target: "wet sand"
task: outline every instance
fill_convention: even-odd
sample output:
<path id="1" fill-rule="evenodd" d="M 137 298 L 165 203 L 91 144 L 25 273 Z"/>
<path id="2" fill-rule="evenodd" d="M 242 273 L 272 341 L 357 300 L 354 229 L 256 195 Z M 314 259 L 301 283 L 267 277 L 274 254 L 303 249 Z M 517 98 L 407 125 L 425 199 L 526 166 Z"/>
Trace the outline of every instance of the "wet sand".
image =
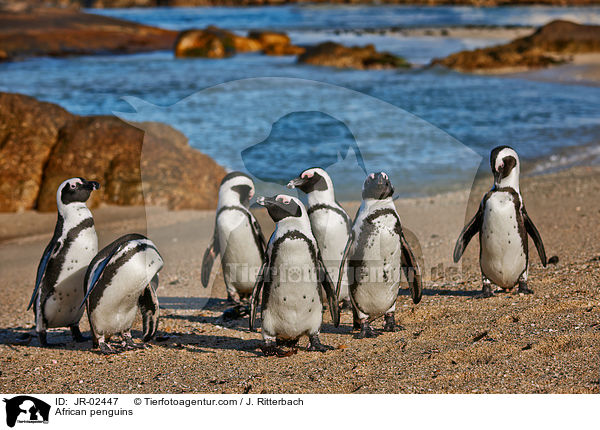
<path id="1" fill-rule="evenodd" d="M 147 218 L 143 207 L 104 207 L 93 210 L 101 247 L 126 232 L 148 232 L 166 259 L 160 282 L 161 319 L 157 339 L 148 350 L 129 351 L 106 357 L 91 350 L 91 342 L 73 344 L 67 330 L 55 329 L 48 334 L 49 342 L 65 342 L 62 347 L 40 348 L 36 338 L 26 339 L 34 324 L 33 312 L 25 310 L 34 284 L 36 266 L 54 228 L 55 214 L 22 213 L 0 215 L 0 392 L 55 393 L 244 393 L 599 393 L 600 299 L 598 293 L 600 285 L 600 167 L 581 167 L 545 176 L 526 177 L 521 182 L 527 209 L 542 235 L 548 256 L 559 256 L 559 263 L 543 268 L 530 240 L 531 265 L 529 286 L 536 292 L 530 296 L 502 292 L 489 299 L 479 299 L 478 239 L 473 239 L 464 257 L 464 265 L 451 266 L 450 254 L 467 214 L 471 217 L 491 178 L 475 186 L 475 191 L 396 201 L 405 229 L 415 233 L 410 240 L 416 249 L 418 239 L 426 282 L 422 303 L 413 305 L 405 288 L 398 297 L 396 320 L 405 329 L 392 333 L 382 333 L 375 339 L 354 339 L 350 313 L 343 314 L 340 328 L 333 328 L 326 314 L 321 341 L 337 349 L 324 353 L 306 352 L 307 340 L 302 338 L 298 354 L 287 358 L 265 358 L 260 351 L 261 333 L 249 332 L 247 318 L 229 323 L 220 317 L 226 306 L 223 279 L 218 274 L 212 289 L 203 289 L 200 283 L 200 261 L 213 229 L 214 213 L 209 211 L 170 212 L 159 208 L 148 208 Z M 266 235 L 271 233 L 272 225 L 263 209 L 256 212 Z M 354 214 L 358 203 L 345 203 L 349 213 Z M 134 336 L 140 336 L 141 323 L 136 321 Z M 81 325 L 84 332 L 89 329 L 85 315 Z M 380 331 L 383 322 L 379 319 L 373 326 Z"/>

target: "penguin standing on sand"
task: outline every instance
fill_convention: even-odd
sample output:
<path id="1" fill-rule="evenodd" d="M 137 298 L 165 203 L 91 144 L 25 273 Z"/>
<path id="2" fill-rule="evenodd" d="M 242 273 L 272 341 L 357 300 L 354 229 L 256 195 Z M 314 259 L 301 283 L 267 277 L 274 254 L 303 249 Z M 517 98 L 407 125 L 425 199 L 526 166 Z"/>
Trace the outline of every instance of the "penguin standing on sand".
<path id="1" fill-rule="evenodd" d="M 221 253 L 221 262 L 223 274 L 229 300 L 239 307 L 244 299 L 250 296 L 258 272 L 264 261 L 265 241 L 260 226 L 249 209 L 249 203 L 254 194 L 254 183 L 249 176 L 241 172 L 232 172 L 225 176 L 220 185 L 218 205 L 213 236 L 203 258 L 201 277 L 202 284 L 206 289 L 208 285 L 213 264 L 217 255 Z"/>
<path id="2" fill-rule="evenodd" d="M 158 273 L 164 264 L 161 256 L 153 242 L 139 234 L 129 234 L 119 238 L 100 251 L 91 262 L 85 274 L 84 286 L 86 294 L 81 306 L 85 303 L 93 338 L 94 347 L 99 347 L 102 353 L 108 354 L 118 352 L 105 342 L 114 334 L 120 334 L 123 339 L 123 347 L 130 349 L 144 347 L 134 343 L 130 331 L 138 310 L 141 310 L 143 325 L 143 341 L 147 342 L 153 338 L 158 326 L 159 306 L 156 290 L 158 286 Z"/>
<path id="3" fill-rule="evenodd" d="M 518 284 L 518 293 L 532 294 L 533 292 L 527 285 L 528 259 L 528 234 L 532 237 L 542 263 L 545 268 L 547 261 L 544 247 L 540 234 L 527 213 L 519 187 L 520 161 L 515 150 L 507 146 L 498 146 L 491 151 L 490 162 L 494 178 L 494 186 L 483 198 L 475 215 L 465 227 L 458 238 L 454 251 L 454 263 L 458 262 L 469 242 L 475 234 L 479 233 L 480 249 L 480 264 L 482 275 L 482 297 L 493 296 L 492 283 L 506 290 L 510 290 Z"/>
<path id="4" fill-rule="evenodd" d="M 100 188 L 99 183 L 81 178 L 72 178 L 63 182 L 59 187 L 57 193 L 57 202 L 58 216 L 53 237 L 45 250 L 38 266 L 35 287 L 28 308 L 34 307 L 37 335 L 42 346 L 47 346 L 47 328 L 66 327 L 70 328 L 73 339 L 78 342 L 86 341 L 79 330 L 79 321 L 84 311 L 80 306 L 84 296 L 82 289 L 85 272 L 88 265 L 98 250 L 98 242 L 92 215 L 86 204 L 92 191 Z"/>
<path id="5" fill-rule="evenodd" d="M 421 300 L 422 290 L 421 276 L 417 261 L 404 236 L 399 216 L 396 210 L 392 197 L 394 190 L 388 177 L 384 172 L 369 174 L 364 183 L 362 193 L 363 200 L 354 222 L 352 234 L 345 250 L 340 272 L 345 271 L 350 281 L 349 290 L 354 310 L 354 329 L 360 329 L 359 338 L 376 336 L 370 325 L 371 321 L 383 315 L 385 316 L 384 331 L 395 331 L 395 305 L 400 283 L 401 271 L 403 271 L 409 284 L 413 301 L 416 305 Z M 341 284 L 338 279 L 337 291 Z"/>
<path id="6" fill-rule="evenodd" d="M 332 181 L 326 171 L 320 168 L 311 168 L 301 173 L 299 177 L 292 180 L 287 184 L 288 188 L 297 188 L 307 194 L 308 200 L 307 210 L 312 229 L 328 272 L 333 282 L 337 283 L 340 266 L 346 244 L 350 236 L 352 228 L 350 217 L 336 200 Z M 347 277 L 343 276 L 341 285 L 339 299 L 344 304 L 349 307 L 350 303 Z"/>
<path id="7" fill-rule="evenodd" d="M 298 339 L 305 334 L 309 337 L 309 351 L 324 351 L 331 348 L 321 344 L 319 338 L 323 308 L 320 298 L 320 288 L 323 287 L 327 295 L 332 321 L 336 327 L 339 323 L 339 313 L 333 285 L 321 258 L 316 241 L 312 233 L 306 210 L 299 199 L 285 195 L 278 195 L 272 198 L 260 197 L 256 203 L 266 207 L 270 216 L 277 224 L 268 244 L 266 261 L 262 266 L 253 289 L 251 301 L 250 330 L 254 328 L 260 294 L 262 290 L 262 336 L 265 341 L 263 349 L 265 355 L 283 355 L 277 344 L 291 346 L 294 353 Z"/>

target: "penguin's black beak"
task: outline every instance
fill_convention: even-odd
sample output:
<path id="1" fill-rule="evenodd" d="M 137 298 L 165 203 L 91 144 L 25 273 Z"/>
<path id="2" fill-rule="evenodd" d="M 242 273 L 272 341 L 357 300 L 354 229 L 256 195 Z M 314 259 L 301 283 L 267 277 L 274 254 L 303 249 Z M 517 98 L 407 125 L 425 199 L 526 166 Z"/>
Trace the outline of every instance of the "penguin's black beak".
<path id="1" fill-rule="evenodd" d="M 256 200 L 256 204 L 268 208 L 274 206 L 276 206 L 278 202 L 276 201 L 275 197 L 270 197 L 258 196 Z"/>
<path id="2" fill-rule="evenodd" d="M 296 188 L 300 188 L 304 185 L 308 183 L 309 179 L 310 178 L 306 178 L 298 177 L 288 182 L 287 187 L 287 188 L 291 189 Z"/>
<path id="3" fill-rule="evenodd" d="M 502 171 L 503 173 L 502 166 L 501 164 L 497 169 L 493 171 L 493 174 L 495 183 L 499 183 L 502 177 Z"/>
<path id="4" fill-rule="evenodd" d="M 91 191 L 97 190 L 100 189 L 100 185 L 99 182 L 93 181 L 84 181 L 83 186 L 83 188 L 87 189 Z"/>

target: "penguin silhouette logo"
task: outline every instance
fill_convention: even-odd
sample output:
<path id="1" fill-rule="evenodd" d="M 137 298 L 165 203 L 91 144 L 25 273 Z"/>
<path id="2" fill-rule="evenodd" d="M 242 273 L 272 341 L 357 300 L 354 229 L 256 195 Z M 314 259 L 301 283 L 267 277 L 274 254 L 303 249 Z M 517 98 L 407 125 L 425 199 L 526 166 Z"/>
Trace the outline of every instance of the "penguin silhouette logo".
<path id="1" fill-rule="evenodd" d="M 361 171 L 361 178 L 367 174 L 365 163 L 355 138 L 352 132 L 345 123 L 323 112 L 309 111 L 298 111 L 286 115 L 278 119 L 272 126 L 269 136 L 264 140 L 241 151 L 241 156 L 247 171 L 262 181 L 277 183 L 281 185 L 286 185 L 290 178 L 311 167 L 318 166 L 325 170 L 345 159 L 352 152 L 356 160 L 356 165 Z M 327 152 L 321 149 L 327 147 Z"/>
<path id="2" fill-rule="evenodd" d="M 17 396 L 10 399 L 4 399 L 6 412 L 6 422 L 9 428 L 14 427 L 17 422 L 22 423 L 48 423 L 50 411 L 50 405 L 43 401 L 31 396 Z"/>

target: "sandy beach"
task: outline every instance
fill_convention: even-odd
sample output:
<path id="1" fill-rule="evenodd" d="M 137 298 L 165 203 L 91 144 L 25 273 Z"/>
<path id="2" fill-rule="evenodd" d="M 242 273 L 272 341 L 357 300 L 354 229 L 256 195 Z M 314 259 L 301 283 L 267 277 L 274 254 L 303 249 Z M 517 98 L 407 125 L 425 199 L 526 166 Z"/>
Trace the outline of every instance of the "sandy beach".
<path id="1" fill-rule="evenodd" d="M 449 262 L 451 250 L 465 220 L 465 212 L 472 215 L 491 178 L 487 177 L 472 190 L 418 199 L 397 200 L 397 207 L 414 248 L 420 247 L 426 284 L 422 303 L 413 305 L 405 288 L 398 297 L 396 320 L 405 330 L 380 334 L 376 339 L 354 339 L 350 313 L 343 313 L 341 327 L 334 329 L 326 314 L 322 341 L 337 348 L 324 354 L 306 352 L 307 340 L 302 339 L 299 354 L 286 358 L 265 358 L 260 351 L 261 333 L 249 332 L 247 318 L 227 323 L 221 318 L 226 296 L 222 277 L 218 275 L 211 291 L 200 286 L 200 266 L 203 252 L 213 230 L 214 211 L 171 211 L 155 208 L 106 206 L 93 210 L 101 247 L 126 232 L 147 232 L 156 243 L 166 262 L 160 282 L 161 319 L 157 339 L 148 350 L 130 351 L 106 357 L 91 350 L 91 342 L 73 344 L 67 330 L 57 329 L 49 332 L 49 341 L 66 343 L 56 348 L 40 348 L 37 338 L 28 338 L 34 323 L 33 313 L 26 311 L 39 258 L 52 233 L 56 215 L 31 212 L 0 214 L 0 293 L 0 391 L 36 393 L 364 393 L 599 393 L 598 345 L 600 341 L 600 302 L 597 294 L 600 283 L 600 198 L 600 167 L 580 167 L 549 175 L 523 178 L 521 187 L 528 211 L 542 235 L 548 256 L 558 256 L 558 263 L 543 269 L 531 241 L 529 285 L 536 293 L 530 296 L 502 292 L 489 299 L 477 299 L 480 288 L 477 239 L 468 246 L 463 265 L 452 268 Z M 261 209 L 256 213 L 266 235 L 272 232 L 272 223 Z M 358 203 L 348 203 L 343 205 L 353 215 Z M 137 320 L 134 335 L 140 336 L 141 323 Z M 84 315 L 82 331 L 90 329 Z M 373 326 L 380 330 L 383 321 L 376 321 Z"/>

